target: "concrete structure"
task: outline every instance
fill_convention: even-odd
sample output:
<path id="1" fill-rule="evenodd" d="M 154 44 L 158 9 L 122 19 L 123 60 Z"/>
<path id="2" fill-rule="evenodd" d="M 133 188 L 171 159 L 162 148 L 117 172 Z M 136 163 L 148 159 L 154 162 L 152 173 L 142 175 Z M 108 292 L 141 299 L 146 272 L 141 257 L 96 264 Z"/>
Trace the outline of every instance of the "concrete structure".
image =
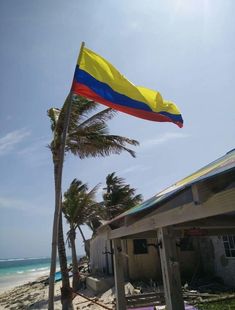
<path id="1" fill-rule="evenodd" d="M 228 237 L 227 236 L 219 235 L 220 236 L 205 237 L 200 241 L 201 249 L 202 249 L 201 254 L 204 266 L 207 267 L 207 272 L 218 277 L 223 280 L 224 284 L 230 286 L 235 287 L 235 255 L 227 257 L 226 253 L 223 239 Z M 230 235 L 229 237 L 235 240 L 235 235 Z M 234 248 L 235 242 L 232 240 L 233 249 Z"/>
<path id="2" fill-rule="evenodd" d="M 101 277 L 97 278 L 92 276 L 90 276 L 86 278 L 86 286 L 90 288 L 95 292 L 98 293 L 102 293 L 106 291 L 111 287 L 114 285 L 114 281 L 113 277 Z"/>

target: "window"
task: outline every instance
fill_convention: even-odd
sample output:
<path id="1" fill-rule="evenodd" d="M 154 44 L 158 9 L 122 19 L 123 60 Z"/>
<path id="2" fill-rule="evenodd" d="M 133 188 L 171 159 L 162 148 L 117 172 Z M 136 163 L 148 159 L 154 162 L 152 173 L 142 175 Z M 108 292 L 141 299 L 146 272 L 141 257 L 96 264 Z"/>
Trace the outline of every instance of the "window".
<path id="1" fill-rule="evenodd" d="M 134 239 L 133 242 L 134 250 L 134 254 L 147 254 L 148 252 L 147 240 L 145 239 Z"/>
<path id="2" fill-rule="evenodd" d="M 231 236 L 233 235 L 227 235 L 223 236 L 223 241 L 226 257 L 235 257 L 235 235 Z"/>

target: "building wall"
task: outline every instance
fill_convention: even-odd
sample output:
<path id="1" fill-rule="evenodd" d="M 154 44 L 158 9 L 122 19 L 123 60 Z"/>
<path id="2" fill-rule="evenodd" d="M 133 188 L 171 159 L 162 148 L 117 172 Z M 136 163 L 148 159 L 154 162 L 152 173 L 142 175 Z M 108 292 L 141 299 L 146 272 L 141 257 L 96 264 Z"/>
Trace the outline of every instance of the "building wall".
<path id="1" fill-rule="evenodd" d="M 211 237 L 197 237 L 199 238 L 200 246 L 201 261 L 202 263 L 203 272 L 205 275 L 214 276 L 215 274 L 215 252 L 214 245 Z"/>
<path id="2" fill-rule="evenodd" d="M 161 279 L 161 269 L 160 260 L 157 249 L 155 247 L 151 246 L 148 247 L 148 254 L 134 254 L 134 251 L 133 240 L 127 240 L 127 244 L 128 264 L 129 276 L 130 280 L 136 280 L 140 279 L 142 280 L 157 279 Z M 147 239 L 148 244 L 153 243 L 151 244 L 156 244 L 156 239 Z"/>
<path id="3" fill-rule="evenodd" d="M 190 251 L 180 251 L 180 248 L 178 251 L 178 254 L 180 266 L 181 280 L 183 281 L 187 281 L 190 279 L 191 279 L 195 272 L 197 272 L 198 269 L 200 264 L 199 263 L 199 254 L 197 250 L 197 249 Z"/>
<path id="4" fill-rule="evenodd" d="M 200 242 L 201 256 L 203 265 L 204 273 L 213 276 L 217 276 L 221 278 L 226 285 L 235 286 L 235 257 L 231 257 L 227 258 L 225 252 L 222 236 L 215 236 L 211 237 L 205 237 L 201 238 Z"/>
<path id="5" fill-rule="evenodd" d="M 133 240 L 128 240 L 128 261 L 129 277 L 131 280 L 144 279 L 148 279 L 161 280 L 161 265 L 160 258 L 157 248 L 152 246 L 148 247 L 148 254 L 137 254 L 139 255 L 134 254 Z M 198 265 L 198 254 L 197 250 L 186 251 L 182 251 L 178 247 L 178 255 L 180 266 L 180 270 L 182 278 L 186 279 L 191 278 L 194 272 Z M 156 244 L 156 239 L 147 239 L 147 244 Z"/>
<path id="6" fill-rule="evenodd" d="M 106 239 L 108 238 L 107 237 L 106 233 L 101 234 L 90 240 L 90 265 L 92 272 L 100 274 L 112 274 L 112 258 L 110 253 L 111 253 L 110 245 L 110 241 Z M 104 254 L 106 253 L 104 252 L 110 252 L 108 253 Z"/>
<path id="7" fill-rule="evenodd" d="M 215 237 L 211 237 L 212 242 L 214 247 L 214 258 L 215 256 L 214 262 L 214 266 L 216 275 L 220 277 L 224 280 L 224 283 L 228 285 L 235 286 L 235 257 L 231 257 L 227 258 L 225 254 L 225 253 L 222 236 L 219 236 Z"/>
<path id="8" fill-rule="evenodd" d="M 133 280 L 156 280 L 161 281 L 161 266 L 159 254 L 157 248 L 153 246 L 148 246 L 148 254 L 134 254 L 134 250 L 133 239 L 128 240 L 122 240 L 123 265 L 124 269 L 124 275 L 126 279 Z M 90 264 L 92 272 L 100 274 L 112 274 L 112 258 L 110 254 L 104 254 L 105 251 L 111 252 L 110 246 L 110 242 L 107 238 L 106 233 L 99 233 L 95 238 L 91 239 L 90 244 Z M 195 250 L 191 251 L 181 251 L 178 247 L 178 251 L 180 266 L 181 273 L 184 278 L 190 278 L 194 272 L 198 262 L 197 253 Z M 156 244 L 156 238 L 151 238 L 147 239 L 147 244 Z"/>

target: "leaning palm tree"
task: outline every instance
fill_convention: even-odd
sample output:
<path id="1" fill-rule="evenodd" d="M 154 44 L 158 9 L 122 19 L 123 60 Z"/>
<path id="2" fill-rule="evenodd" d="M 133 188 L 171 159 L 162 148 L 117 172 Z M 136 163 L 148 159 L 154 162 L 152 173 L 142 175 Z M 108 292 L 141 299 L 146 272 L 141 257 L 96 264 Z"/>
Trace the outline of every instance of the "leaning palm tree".
<path id="1" fill-rule="evenodd" d="M 105 211 L 103 202 L 100 202 L 96 204 L 96 207 L 91 216 L 87 219 L 86 224 L 91 230 L 93 234 L 93 236 L 95 235 L 98 228 L 105 222 L 104 217 L 105 219 Z"/>
<path id="2" fill-rule="evenodd" d="M 135 152 L 125 145 L 132 145 L 134 146 L 140 144 L 135 140 L 115 135 L 110 135 L 108 129 L 106 122 L 111 119 L 115 115 L 115 111 L 109 108 L 94 114 L 99 105 L 82 97 L 75 95 L 69 95 L 66 100 L 62 109 L 55 108 L 51 108 L 48 112 L 51 122 L 51 128 L 54 134 L 54 137 L 50 145 L 53 159 L 54 169 L 55 191 L 55 209 L 53 231 L 56 232 L 57 226 L 57 217 L 62 221 L 61 212 L 61 188 L 63 157 L 63 147 L 65 147 L 65 153 L 70 152 L 82 159 L 88 157 L 107 156 L 111 154 L 119 154 L 123 151 L 127 151 L 131 156 L 135 157 Z M 61 267 L 62 279 L 61 299 L 64 309 L 72 307 L 72 296 L 70 288 L 66 261 L 66 257 L 60 258 L 60 264 L 63 263 Z M 57 240 L 55 236 L 52 242 L 52 257 L 50 277 L 49 296 L 49 308 L 53 310 L 54 288 L 54 280 L 55 264 Z M 66 114 L 68 117 L 69 103 L 72 100 L 70 119 L 65 145 L 63 145 L 63 136 L 66 131 Z M 65 255 L 64 244 L 58 244 L 59 256 Z M 62 223 L 58 226 L 62 228 Z M 62 241 L 61 238 L 57 241 Z M 62 246 L 62 251 L 59 250 Z"/>
<path id="3" fill-rule="evenodd" d="M 92 189 L 93 190 L 88 191 L 88 186 L 75 178 L 70 185 L 69 189 L 64 193 L 64 200 L 62 206 L 62 212 L 64 213 L 65 217 L 69 224 L 70 228 L 68 234 L 69 243 L 71 248 L 72 254 L 73 276 L 73 289 L 76 293 L 79 285 L 79 274 L 77 257 L 75 244 L 76 232 L 76 228 L 83 224 L 87 221 L 89 217 L 91 217 L 96 205 L 95 196 L 97 190 L 97 186 Z"/>
<path id="4" fill-rule="evenodd" d="M 130 187 L 130 185 L 126 184 L 124 179 L 116 176 L 114 172 L 106 176 L 106 187 L 104 188 L 103 199 L 104 206 L 105 212 L 105 220 L 109 220 L 140 203 L 143 199 L 141 194 L 135 195 L 136 189 Z"/>

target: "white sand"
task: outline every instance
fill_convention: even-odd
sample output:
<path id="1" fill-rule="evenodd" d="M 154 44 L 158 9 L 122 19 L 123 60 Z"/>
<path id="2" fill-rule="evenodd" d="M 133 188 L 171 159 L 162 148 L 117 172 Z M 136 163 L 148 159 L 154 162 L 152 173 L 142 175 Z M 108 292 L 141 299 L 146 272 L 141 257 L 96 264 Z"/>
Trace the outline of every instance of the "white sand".
<path id="1" fill-rule="evenodd" d="M 46 286 L 42 283 L 37 281 L 33 282 L 30 282 L 26 284 L 19 286 L 0 294 L 0 310 L 8 309 L 12 310 L 29 309 L 47 309 L 48 305 L 48 285 Z M 73 300 L 74 309 L 76 310 L 81 309 L 85 310 L 89 309 L 94 310 L 105 309 L 91 301 L 89 301 L 83 297 L 77 295 Z M 110 309 L 114 309 L 113 301 L 113 297 L 107 296 L 101 297 L 103 295 L 95 297 L 95 295 L 91 290 L 85 289 L 81 293 L 91 299 L 101 303 Z M 62 309 L 60 299 L 60 293 L 61 281 L 55 283 L 55 301 L 54 306 L 55 310 Z"/>

